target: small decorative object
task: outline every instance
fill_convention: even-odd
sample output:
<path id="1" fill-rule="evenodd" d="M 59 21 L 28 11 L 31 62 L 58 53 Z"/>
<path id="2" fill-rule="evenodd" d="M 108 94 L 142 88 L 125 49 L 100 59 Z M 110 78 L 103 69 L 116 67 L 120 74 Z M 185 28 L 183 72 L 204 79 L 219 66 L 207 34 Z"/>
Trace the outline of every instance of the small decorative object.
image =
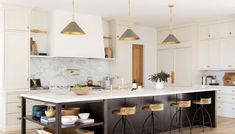
<path id="1" fill-rule="evenodd" d="M 110 48 L 105 48 L 105 58 L 112 58 L 112 49 Z"/>
<path id="2" fill-rule="evenodd" d="M 48 109 L 49 110 L 45 111 L 46 116 L 49 117 L 54 117 L 56 113 L 56 112 L 52 106 L 48 106 L 47 110 Z"/>
<path id="3" fill-rule="evenodd" d="M 89 94 L 89 93 L 92 89 L 92 87 L 83 87 L 79 84 L 75 84 L 73 88 L 72 89 L 73 92 L 78 95 L 85 95 Z"/>
<path id="4" fill-rule="evenodd" d="M 150 75 L 149 80 L 153 81 L 151 82 L 156 82 L 156 89 L 162 89 L 163 87 L 163 83 L 168 81 L 168 78 L 171 76 L 163 71 L 159 72 L 161 73 L 157 73 Z"/>
<path id="5" fill-rule="evenodd" d="M 30 39 L 30 54 L 33 55 L 37 55 L 38 53 L 37 47 L 37 43 L 34 41 L 32 37 Z"/>

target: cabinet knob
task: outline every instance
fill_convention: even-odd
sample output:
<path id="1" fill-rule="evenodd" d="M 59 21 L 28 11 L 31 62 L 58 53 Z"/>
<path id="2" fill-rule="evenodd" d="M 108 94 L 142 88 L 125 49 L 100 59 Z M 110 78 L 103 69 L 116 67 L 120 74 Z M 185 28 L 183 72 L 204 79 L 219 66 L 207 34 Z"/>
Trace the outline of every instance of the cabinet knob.
<path id="1" fill-rule="evenodd" d="M 211 35 L 208 35 L 208 37 L 211 37 Z"/>
<path id="2" fill-rule="evenodd" d="M 232 32 L 229 32 L 230 35 L 232 35 Z"/>
<path id="3" fill-rule="evenodd" d="M 17 117 L 17 120 L 21 120 L 22 118 L 21 117 Z"/>
<path id="4" fill-rule="evenodd" d="M 234 108 L 231 109 L 234 110 Z"/>
<path id="5" fill-rule="evenodd" d="M 234 100 L 234 98 L 231 99 Z"/>
<path id="6" fill-rule="evenodd" d="M 22 97 L 21 96 L 17 96 L 17 99 L 21 99 Z"/>
<path id="7" fill-rule="evenodd" d="M 208 68 L 212 67 L 208 65 L 207 65 Z"/>
<path id="8" fill-rule="evenodd" d="M 232 67 L 232 65 L 228 65 L 228 67 Z"/>
<path id="9" fill-rule="evenodd" d="M 234 90 L 231 91 L 234 92 Z"/>

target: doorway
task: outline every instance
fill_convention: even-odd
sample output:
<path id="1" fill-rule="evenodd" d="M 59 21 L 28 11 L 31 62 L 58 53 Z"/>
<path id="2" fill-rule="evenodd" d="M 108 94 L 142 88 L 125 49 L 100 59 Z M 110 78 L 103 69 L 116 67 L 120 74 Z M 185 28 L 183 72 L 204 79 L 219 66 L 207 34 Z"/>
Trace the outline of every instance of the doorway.
<path id="1" fill-rule="evenodd" d="M 132 79 L 135 80 L 138 86 L 143 86 L 143 49 L 144 49 L 143 45 L 133 44 L 132 49 Z"/>

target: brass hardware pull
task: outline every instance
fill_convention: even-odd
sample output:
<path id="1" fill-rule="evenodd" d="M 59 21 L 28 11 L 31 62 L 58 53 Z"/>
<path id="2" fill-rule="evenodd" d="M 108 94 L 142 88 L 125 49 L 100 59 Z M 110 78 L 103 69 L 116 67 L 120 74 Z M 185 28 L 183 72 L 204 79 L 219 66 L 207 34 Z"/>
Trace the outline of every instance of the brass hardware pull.
<path id="1" fill-rule="evenodd" d="M 230 35 L 232 35 L 232 32 L 229 32 Z"/>
<path id="2" fill-rule="evenodd" d="M 21 96 L 17 96 L 18 100 L 19 99 L 23 98 Z"/>
<path id="3" fill-rule="evenodd" d="M 211 35 L 208 35 L 208 37 L 211 37 Z"/>
<path id="4" fill-rule="evenodd" d="M 22 120 L 22 118 L 21 117 L 17 117 L 17 120 Z"/>
<path id="5" fill-rule="evenodd" d="M 171 73 L 171 83 L 174 84 L 175 82 L 175 72 L 173 70 Z"/>
<path id="6" fill-rule="evenodd" d="M 17 108 L 22 108 L 22 106 L 18 105 Z"/>
<path id="7" fill-rule="evenodd" d="M 209 68 L 212 67 L 208 65 L 207 67 Z"/>
<path id="8" fill-rule="evenodd" d="M 228 67 L 232 67 L 232 65 L 228 65 Z"/>

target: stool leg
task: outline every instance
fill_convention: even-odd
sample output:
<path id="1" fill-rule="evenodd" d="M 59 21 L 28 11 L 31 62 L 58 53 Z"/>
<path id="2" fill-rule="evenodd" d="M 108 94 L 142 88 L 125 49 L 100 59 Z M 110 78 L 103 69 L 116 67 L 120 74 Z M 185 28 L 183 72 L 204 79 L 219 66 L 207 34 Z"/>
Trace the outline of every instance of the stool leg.
<path id="1" fill-rule="evenodd" d="M 159 122 L 161 122 L 161 119 L 159 117 L 159 115 L 158 117 L 155 113 L 154 115 Z M 164 131 L 161 123 L 159 123 L 161 130 L 162 134 L 163 132 Z"/>
<path id="2" fill-rule="evenodd" d="M 171 134 L 171 131 L 174 119 L 179 111 L 178 109 L 173 116 L 171 120 L 170 127 L 170 129 L 169 134 Z"/>
<path id="3" fill-rule="evenodd" d="M 147 121 L 151 116 L 151 114 L 149 115 L 148 116 L 145 120 L 142 127 L 141 134 L 143 134 L 145 125 Z"/>
<path id="4" fill-rule="evenodd" d="M 126 117 L 124 116 L 122 116 L 122 120 L 123 128 L 123 132 L 121 133 L 126 134 L 126 120 L 125 122 Z"/>
<path id="5" fill-rule="evenodd" d="M 193 116 L 192 125 L 193 127 L 195 119 L 195 118 L 197 114 L 202 108 L 203 107 L 199 107 L 196 111 Z"/>
<path id="6" fill-rule="evenodd" d="M 153 112 L 151 112 L 152 125 L 152 134 L 155 134 L 155 125 Z"/>
<path id="7" fill-rule="evenodd" d="M 132 125 L 129 121 L 129 120 L 125 118 L 126 121 L 129 125 L 132 130 L 133 134 L 135 134 L 135 131 Z"/>
<path id="8" fill-rule="evenodd" d="M 182 109 L 180 107 L 179 112 L 179 133 L 183 134 L 182 133 Z"/>
<path id="9" fill-rule="evenodd" d="M 185 114 L 189 124 L 190 128 L 190 134 L 192 134 L 192 128 L 190 120 L 187 113 L 184 111 L 182 112 Z"/>
<path id="10" fill-rule="evenodd" d="M 204 129 L 205 119 L 204 114 L 204 110 L 202 108 L 201 112 L 202 110 L 202 121 L 203 131 L 204 133 Z M 203 108 L 203 105 L 200 106 Z"/>
<path id="11" fill-rule="evenodd" d="M 120 122 L 122 119 L 121 117 L 116 123 L 113 128 L 112 133 L 113 134 L 114 134 L 115 130 L 117 126 Z"/>
<path id="12" fill-rule="evenodd" d="M 205 111 L 209 118 L 210 122 L 211 129 L 212 131 L 212 122 L 211 117 L 209 113 L 205 107 L 203 107 L 201 108 Z"/>

